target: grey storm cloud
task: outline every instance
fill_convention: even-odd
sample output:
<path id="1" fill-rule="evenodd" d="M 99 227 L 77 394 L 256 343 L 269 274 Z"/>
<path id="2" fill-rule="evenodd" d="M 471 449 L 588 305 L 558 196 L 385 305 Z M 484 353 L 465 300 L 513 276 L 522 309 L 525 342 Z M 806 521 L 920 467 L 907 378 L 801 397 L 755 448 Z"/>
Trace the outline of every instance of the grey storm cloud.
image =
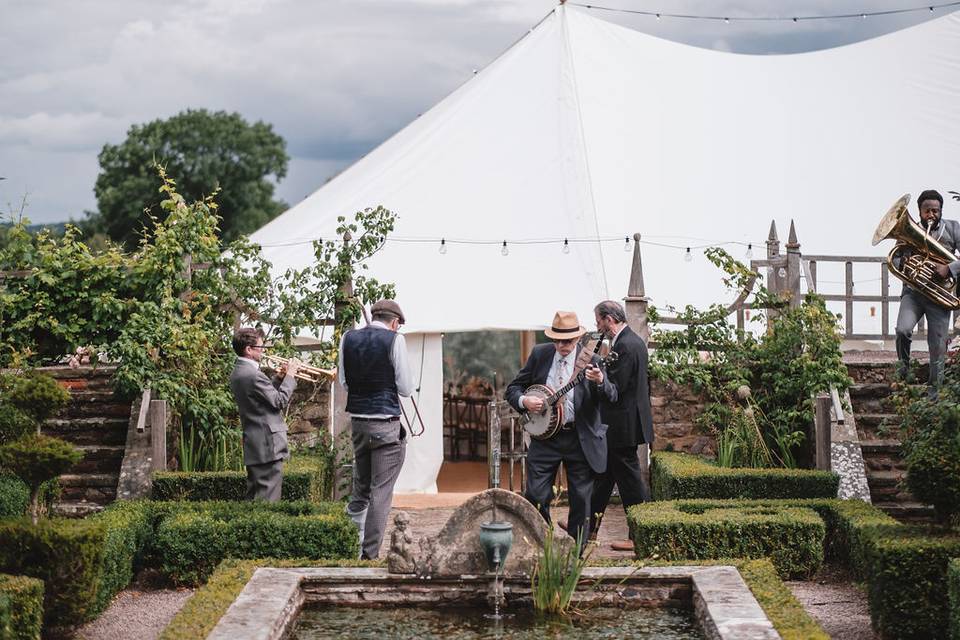
<path id="1" fill-rule="evenodd" d="M 290 203 L 296 202 L 447 95 L 512 44 L 556 5 L 555 0 L 226 0 L 5 0 L 3 15 L 7 27 L 0 39 L 0 172 L 0 205 L 28 196 L 27 216 L 38 223 L 65 220 L 95 207 L 92 189 L 97 172 L 97 154 L 105 143 L 120 143 L 131 125 L 171 116 L 187 108 L 236 111 L 249 120 L 264 120 L 286 139 L 292 159 L 288 177 L 279 184 L 278 194 Z M 841 45 L 898 29 L 939 15 L 926 12 L 865 19 L 787 23 L 710 22 L 648 17 L 594 9 L 594 16 L 658 36 L 699 46 L 743 53 L 790 53 Z M 906 0 L 784 0 L 780 1 L 598 0 L 589 4 L 642 10 L 731 16 L 795 15 L 884 10 L 914 5 Z"/>

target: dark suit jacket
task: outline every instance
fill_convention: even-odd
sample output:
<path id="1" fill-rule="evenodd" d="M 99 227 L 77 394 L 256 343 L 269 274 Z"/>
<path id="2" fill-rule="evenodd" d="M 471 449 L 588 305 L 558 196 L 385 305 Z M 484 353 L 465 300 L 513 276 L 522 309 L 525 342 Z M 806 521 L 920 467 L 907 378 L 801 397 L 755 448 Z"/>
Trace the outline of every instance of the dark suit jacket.
<path id="1" fill-rule="evenodd" d="M 277 379 L 272 381 L 254 364 L 238 359 L 230 378 L 230 386 L 237 403 L 243 432 L 243 456 L 245 465 L 256 465 L 289 458 L 287 435 L 287 426 L 284 421 L 282 411 L 287 405 L 297 383 L 293 376 L 287 375 L 282 381 Z"/>
<path id="2" fill-rule="evenodd" d="M 602 421 L 609 425 L 608 437 L 610 448 L 635 447 L 641 443 L 653 444 L 654 436 L 652 414 L 650 399 L 650 383 L 648 375 L 648 353 L 646 345 L 640 337 L 628 327 L 624 327 L 612 349 L 619 355 L 618 360 L 609 367 L 609 375 L 617 388 L 619 396 L 617 402 L 602 402 L 601 407 Z"/>
<path id="3" fill-rule="evenodd" d="M 601 422 L 599 406 L 602 398 L 610 402 L 616 402 L 618 396 L 616 387 L 611 381 L 610 376 L 605 373 L 601 386 L 584 379 L 573 389 L 576 429 L 583 452 L 591 468 L 597 473 L 606 471 L 607 448 L 606 435 L 607 426 Z M 542 344 L 535 346 L 524 366 L 506 390 L 506 399 L 517 411 L 526 412 L 519 404 L 519 399 L 525 389 L 534 384 L 545 384 L 552 365 L 556 350 L 553 344 Z M 593 361 L 598 362 L 599 358 L 594 356 Z"/>

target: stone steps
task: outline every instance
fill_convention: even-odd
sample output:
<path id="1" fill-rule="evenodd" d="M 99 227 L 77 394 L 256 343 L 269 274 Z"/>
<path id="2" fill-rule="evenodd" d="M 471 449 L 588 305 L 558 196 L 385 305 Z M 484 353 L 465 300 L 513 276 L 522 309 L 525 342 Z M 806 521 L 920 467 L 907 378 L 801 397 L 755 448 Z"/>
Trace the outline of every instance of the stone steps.
<path id="1" fill-rule="evenodd" d="M 60 476 L 59 480 L 61 487 L 61 502 L 67 503 L 84 501 L 104 505 L 115 500 L 119 474 L 119 469 L 116 473 L 95 473 L 65 474 Z"/>
<path id="2" fill-rule="evenodd" d="M 83 459 L 70 470 L 76 473 L 109 473 L 120 470 L 125 450 L 125 445 L 111 445 L 89 444 L 76 446 L 84 455 Z"/>
<path id="3" fill-rule="evenodd" d="M 128 415 L 124 417 L 114 416 L 110 417 L 56 418 L 48 419 L 41 428 L 43 434 L 61 438 L 76 445 L 124 445 L 126 441 L 126 435 L 129 419 L 129 406 Z"/>
<path id="4" fill-rule="evenodd" d="M 879 502 L 874 505 L 889 515 L 901 522 L 918 524 L 921 523 L 931 523 L 935 521 L 935 516 L 933 507 L 916 501 L 901 501 L 896 502 Z"/>
<path id="5" fill-rule="evenodd" d="M 81 500 L 79 501 L 59 501 L 52 506 L 51 515 L 56 517 L 71 518 L 83 518 L 100 512 L 104 510 L 104 505 L 87 501 Z"/>

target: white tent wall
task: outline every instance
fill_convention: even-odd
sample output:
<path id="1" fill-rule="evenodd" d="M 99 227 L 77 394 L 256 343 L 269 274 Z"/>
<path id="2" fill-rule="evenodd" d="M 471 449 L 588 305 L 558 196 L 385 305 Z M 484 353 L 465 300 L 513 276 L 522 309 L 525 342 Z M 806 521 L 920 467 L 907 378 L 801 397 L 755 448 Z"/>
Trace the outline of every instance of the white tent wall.
<path id="1" fill-rule="evenodd" d="M 595 302 L 626 295 L 631 255 L 620 241 L 603 241 L 640 232 L 649 243 L 643 246 L 646 292 L 657 307 L 730 301 L 716 270 L 701 258 L 698 246 L 730 241 L 751 242 L 759 258 L 771 219 L 776 219 L 783 241 L 793 218 L 806 254 L 882 255 L 868 243 L 879 218 L 900 195 L 928 188 L 955 189 L 960 175 L 960 16 L 953 14 L 871 40 L 828 50 L 792 55 L 750 56 L 707 50 L 662 40 L 599 20 L 573 7 L 560 6 L 511 48 L 456 91 L 327 184 L 253 235 L 277 273 L 307 265 L 313 258 L 310 240 L 333 236 L 337 217 L 380 204 L 398 214 L 395 230 L 370 264 L 370 275 L 394 284 L 411 332 L 434 335 L 444 331 L 543 329 L 558 308 L 574 310 L 590 325 Z M 401 478 L 409 485 L 428 486 L 431 467 L 420 469 L 412 452 Z M 438 408 L 443 390 L 438 383 L 432 399 L 423 391 L 423 404 Z M 559 245 L 521 242 L 576 239 L 565 254 Z M 682 261 L 684 246 L 694 247 L 692 264 Z M 945 217 L 960 217 L 948 199 Z M 447 253 L 439 253 L 439 238 L 447 238 Z M 500 256 L 500 241 L 508 241 L 508 256 Z M 746 246 L 727 245 L 740 258 Z M 440 347 L 430 368 L 440 369 Z"/>
<path id="2" fill-rule="evenodd" d="M 443 461 L 443 393 L 442 338 L 438 333 L 405 334 L 409 361 L 416 386 L 420 389 L 413 397 L 421 416 L 424 430 L 421 436 L 413 437 L 409 433 L 405 461 L 394 491 L 405 493 L 437 493 L 436 479 Z M 419 422 L 414 417 L 414 408 L 408 399 L 401 399 L 406 414 L 413 423 L 414 432 L 419 430 Z"/>

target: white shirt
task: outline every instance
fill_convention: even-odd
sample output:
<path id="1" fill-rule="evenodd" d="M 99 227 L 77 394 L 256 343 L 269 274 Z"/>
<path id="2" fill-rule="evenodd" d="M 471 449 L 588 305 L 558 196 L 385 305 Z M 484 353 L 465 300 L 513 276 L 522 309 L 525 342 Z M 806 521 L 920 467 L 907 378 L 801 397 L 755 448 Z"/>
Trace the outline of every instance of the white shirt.
<path id="1" fill-rule="evenodd" d="M 610 345 L 610 349 L 612 350 L 619 336 L 628 325 L 625 322 L 621 327 L 614 335 L 611 340 Z"/>
<path id="2" fill-rule="evenodd" d="M 395 371 L 395 381 L 399 395 L 405 397 L 411 396 L 415 389 L 412 376 L 407 359 L 407 350 L 403 334 L 397 333 L 393 343 L 389 358 Z M 340 384 L 347 389 L 343 360 L 343 342 L 346 332 L 340 341 L 338 360 L 338 379 Z M 376 414 L 350 414 L 357 417 L 372 418 L 388 418 L 396 416 Z M 369 325 L 391 330 L 382 321 L 373 320 Z"/>

